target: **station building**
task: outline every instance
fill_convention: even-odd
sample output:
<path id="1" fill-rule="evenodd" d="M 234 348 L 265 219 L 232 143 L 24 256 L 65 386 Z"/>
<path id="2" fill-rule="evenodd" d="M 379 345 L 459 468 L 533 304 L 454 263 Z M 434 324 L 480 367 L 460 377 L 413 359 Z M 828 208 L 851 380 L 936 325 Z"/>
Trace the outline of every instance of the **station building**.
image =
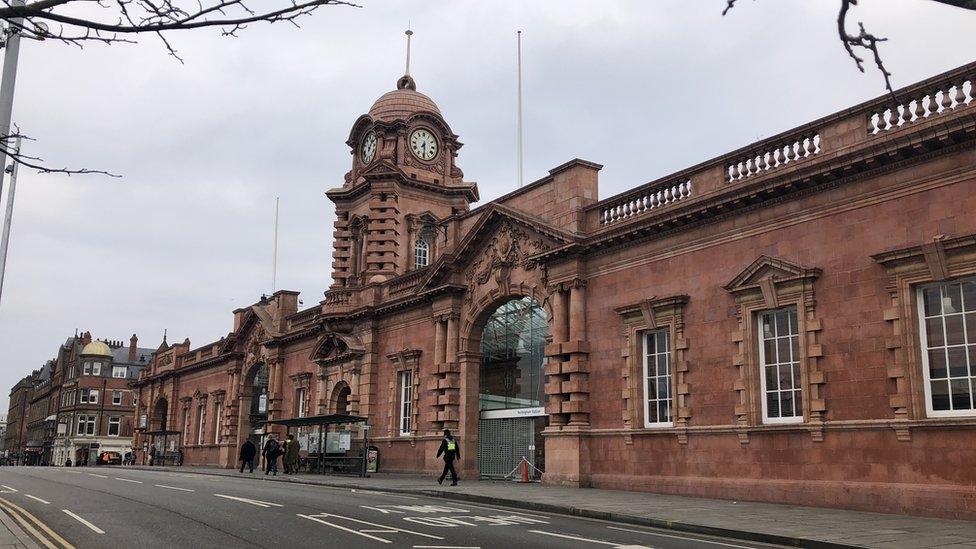
<path id="1" fill-rule="evenodd" d="M 382 471 L 427 472 L 440 470 L 435 454 L 443 428 L 459 434 L 463 477 L 504 477 L 525 457 L 547 483 L 974 519 L 976 515 L 976 161 L 976 65 L 972 63 L 607 198 L 598 195 L 599 164 L 576 159 L 554 168 L 544 178 L 475 208 L 479 192 L 456 164 L 461 143 L 435 103 L 406 75 L 353 123 L 346 144 L 352 164 L 341 185 L 326 192 L 336 208 L 331 286 L 321 304 L 299 311 L 297 292 L 281 291 L 235 313 L 228 336 L 194 349 L 189 342 L 161 348 L 133 386 L 137 391 L 137 446 L 163 443 L 181 451 L 185 463 L 234 467 L 240 442 L 271 430 L 264 421 L 343 412 L 368 418 L 370 442 L 380 447 Z"/>

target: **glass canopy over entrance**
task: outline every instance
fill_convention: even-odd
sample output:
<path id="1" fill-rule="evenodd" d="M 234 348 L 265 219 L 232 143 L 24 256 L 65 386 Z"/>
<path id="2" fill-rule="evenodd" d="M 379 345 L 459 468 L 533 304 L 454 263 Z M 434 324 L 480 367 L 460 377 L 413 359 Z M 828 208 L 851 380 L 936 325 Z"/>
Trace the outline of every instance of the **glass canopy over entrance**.
<path id="1" fill-rule="evenodd" d="M 523 457 L 535 468 L 541 469 L 545 460 L 541 434 L 547 423 L 545 411 L 545 361 L 544 350 L 549 334 L 546 312 L 535 300 L 526 297 L 508 301 L 495 310 L 484 327 L 481 344 L 482 359 L 479 372 L 479 439 L 478 462 L 481 476 L 503 477 L 519 466 Z"/>

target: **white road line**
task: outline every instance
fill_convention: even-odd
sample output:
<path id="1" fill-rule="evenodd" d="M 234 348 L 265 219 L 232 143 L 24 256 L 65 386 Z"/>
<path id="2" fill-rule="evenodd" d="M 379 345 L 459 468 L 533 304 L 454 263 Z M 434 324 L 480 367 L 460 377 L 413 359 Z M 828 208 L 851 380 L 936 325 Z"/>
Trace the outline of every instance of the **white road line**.
<path id="1" fill-rule="evenodd" d="M 609 526 L 607 528 L 615 530 L 638 533 L 654 536 L 666 537 L 676 539 L 700 542 L 702 543 L 718 545 L 740 549 L 755 549 L 751 547 L 714 541 L 693 537 L 686 537 L 661 533 L 619 527 Z"/>
<path id="2" fill-rule="evenodd" d="M 14 493 L 18 492 L 18 490 L 9 486 L 5 485 L 0 485 L 0 487 L 4 488 L 5 490 L 1 492 L 0 493 Z"/>
<path id="3" fill-rule="evenodd" d="M 543 531 L 539 530 L 529 530 L 529 532 L 578 541 L 583 541 L 592 543 L 612 546 L 617 547 L 628 547 L 632 548 L 645 547 L 645 546 L 630 545 L 622 543 L 609 542 L 601 540 L 597 540 L 576 536 Z"/>
<path id="4" fill-rule="evenodd" d="M 73 474 L 84 474 L 80 471 L 66 470 L 65 472 Z"/>
<path id="5" fill-rule="evenodd" d="M 189 489 L 164 485 L 155 484 L 154 486 L 173 490 L 185 491 L 189 492 L 193 492 L 196 490 L 190 489 Z"/>
<path id="6" fill-rule="evenodd" d="M 29 494 L 24 494 L 26 498 L 27 497 L 30 498 L 44 504 L 50 504 L 50 502 Z"/>
<path id="7" fill-rule="evenodd" d="M 214 494 L 215 496 L 228 499 L 250 504 L 257 506 L 266 508 L 271 506 L 278 507 L 283 507 L 283 505 L 281 504 L 269 502 L 246 498 L 219 494 Z"/>
<path id="8" fill-rule="evenodd" d="M 118 477 L 115 477 L 115 481 L 116 480 L 133 483 L 144 483 L 141 481 L 135 480 L 122 478 Z"/>
<path id="9" fill-rule="evenodd" d="M 67 509 L 63 509 L 62 511 L 83 524 L 92 530 L 99 534 L 104 534 L 105 532 L 90 522 Z"/>
<path id="10" fill-rule="evenodd" d="M 317 522 L 351 533 L 358 535 L 384 543 L 389 544 L 393 542 L 391 541 L 355 530 L 322 520 L 308 515 L 298 514 L 298 516 Z"/>
<path id="11" fill-rule="evenodd" d="M 95 474 L 93 473 L 86 473 L 90 476 L 101 478 L 109 478 L 105 475 Z"/>
<path id="12" fill-rule="evenodd" d="M 480 549 L 480 546 L 445 546 L 423 545 L 414 545 L 412 549 Z"/>

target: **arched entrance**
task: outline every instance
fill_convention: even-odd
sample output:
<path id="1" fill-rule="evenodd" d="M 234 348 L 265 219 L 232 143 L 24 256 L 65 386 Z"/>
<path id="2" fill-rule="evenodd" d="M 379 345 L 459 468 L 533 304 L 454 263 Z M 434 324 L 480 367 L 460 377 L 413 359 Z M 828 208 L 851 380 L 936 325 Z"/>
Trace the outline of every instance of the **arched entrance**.
<path id="1" fill-rule="evenodd" d="M 544 350 L 549 334 L 546 312 L 537 301 L 529 297 L 510 299 L 494 310 L 487 319 L 483 328 L 480 347 L 482 356 L 479 372 L 479 407 L 478 466 L 480 474 L 485 477 L 504 477 L 514 470 L 524 457 L 536 468 L 544 470 L 545 455 L 542 434 L 549 420 L 545 412 L 545 362 Z M 539 477 L 538 471 L 531 470 L 532 477 Z"/>
<path id="2" fill-rule="evenodd" d="M 254 365 L 247 380 L 247 393 L 249 397 L 247 437 L 260 449 L 264 432 L 264 423 L 268 418 L 268 400 L 269 370 L 267 364 Z"/>
<path id="3" fill-rule="evenodd" d="M 168 420 L 168 401 L 164 398 L 159 398 L 156 402 L 153 409 L 151 427 L 150 425 L 152 431 L 163 431 L 167 430 Z"/>
<path id="4" fill-rule="evenodd" d="M 334 387 L 331 400 L 333 413 L 340 414 L 349 414 L 349 398 L 351 394 L 351 388 L 344 382 L 340 382 Z"/>

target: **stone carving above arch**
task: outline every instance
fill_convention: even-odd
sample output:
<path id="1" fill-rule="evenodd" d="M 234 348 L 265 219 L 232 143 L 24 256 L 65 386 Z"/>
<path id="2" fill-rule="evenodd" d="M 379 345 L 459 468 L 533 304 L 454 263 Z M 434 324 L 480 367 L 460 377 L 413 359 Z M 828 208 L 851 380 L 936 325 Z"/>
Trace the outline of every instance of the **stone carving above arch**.
<path id="1" fill-rule="evenodd" d="M 323 367 L 358 360 L 365 354 L 365 347 L 356 335 L 329 332 L 321 336 L 315 345 L 309 359 Z"/>
<path id="2" fill-rule="evenodd" d="M 512 271 L 518 269 L 526 272 L 535 271 L 538 266 L 531 256 L 551 249 L 552 242 L 525 228 L 516 225 L 510 221 L 506 221 L 501 224 L 478 257 L 468 268 L 465 277 L 467 288 L 466 299 L 469 303 L 478 292 L 479 287 L 484 286 L 493 280 L 499 288 L 508 288 L 512 283 Z M 542 285 L 546 284 L 541 278 L 537 281 Z"/>

